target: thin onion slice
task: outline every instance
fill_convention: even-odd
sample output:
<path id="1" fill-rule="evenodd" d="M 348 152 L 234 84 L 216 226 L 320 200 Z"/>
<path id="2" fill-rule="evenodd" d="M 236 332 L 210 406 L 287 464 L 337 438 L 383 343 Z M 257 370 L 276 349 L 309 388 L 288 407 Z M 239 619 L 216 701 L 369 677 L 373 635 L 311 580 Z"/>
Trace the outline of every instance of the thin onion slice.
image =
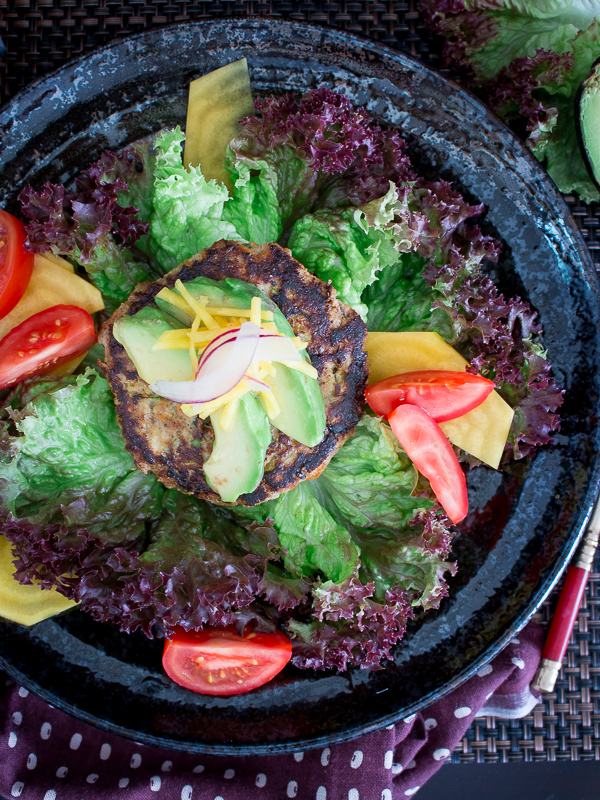
<path id="1" fill-rule="evenodd" d="M 199 361 L 198 368 L 198 374 L 207 360 L 219 349 L 226 344 L 233 343 L 236 339 L 241 328 L 233 328 L 218 335 L 207 345 Z M 247 325 L 251 323 L 243 323 Z"/>
<path id="2" fill-rule="evenodd" d="M 178 403 L 199 403 L 208 402 L 225 394 L 235 387 L 244 376 L 255 355 L 260 336 L 260 328 L 252 322 L 245 322 L 235 336 L 231 336 L 232 330 L 220 335 L 207 347 L 199 364 L 195 380 L 180 382 L 158 380 L 149 387 L 158 395 Z"/>
<path id="3" fill-rule="evenodd" d="M 272 386 L 261 380 L 250 376 L 251 375 L 244 375 L 244 380 L 248 387 L 251 391 L 260 392 L 264 392 L 272 390 Z"/>

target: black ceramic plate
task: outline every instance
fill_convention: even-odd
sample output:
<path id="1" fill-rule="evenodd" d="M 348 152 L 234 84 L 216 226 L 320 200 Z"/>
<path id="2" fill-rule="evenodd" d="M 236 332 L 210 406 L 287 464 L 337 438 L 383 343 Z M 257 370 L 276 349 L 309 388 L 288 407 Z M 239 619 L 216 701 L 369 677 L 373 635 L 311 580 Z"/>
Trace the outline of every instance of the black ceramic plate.
<path id="1" fill-rule="evenodd" d="M 550 590 L 577 544 L 597 491 L 599 438 L 596 429 L 600 371 L 597 289 L 591 261 L 564 204 L 545 173 L 512 134 L 469 94 L 404 55 L 341 32 L 279 21 L 233 20 L 173 26 L 116 42 L 29 86 L 0 113 L 0 204 L 14 210 L 16 193 L 27 183 L 64 182 L 108 148 L 116 148 L 160 128 L 185 122 L 188 81 L 245 55 L 249 60 L 253 90 L 263 94 L 325 85 L 342 91 L 385 124 L 398 128 L 409 143 L 411 155 L 425 176 L 451 179 L 467 198 L 488 205 L 487 228 L 504 241 L 503 256 L 494 274 L 503 290 L 523 295 L 539 310 L 545 331 L 545 343 L 559 383 L 566 389 L 562 428 L 555 445 L 541 450 L 534 461 L 520 462 L 503 473 L 481 467 L 468 479 L 472 511 L 455 545 L 461 568 L 442 607 L 412 625 L 390 664 L 380 672 L 352 670 L 344 674 L 304 672 L 289 668 L 262 689 L 233 698 L 208 698 L 185 691 L 167 679 L 160 666 L 162 643 L 124 634 L 77 611 L 27 629 L 4 621 L 1 626 L 0 662 L 17 680 L 60 708 L 102 728 L 152 744 L 189 751 L 231 754 L 278 752 L 345 740 L 401 719 L 457 686 L 492 657 L 525 623 Z"/>

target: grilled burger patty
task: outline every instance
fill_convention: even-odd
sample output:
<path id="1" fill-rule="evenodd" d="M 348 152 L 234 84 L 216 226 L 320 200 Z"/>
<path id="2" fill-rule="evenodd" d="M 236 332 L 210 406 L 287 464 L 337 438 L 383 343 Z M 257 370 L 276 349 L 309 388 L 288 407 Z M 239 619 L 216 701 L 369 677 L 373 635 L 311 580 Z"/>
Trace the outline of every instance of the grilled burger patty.
<path id="1" fill-rule="evenodd" d="M 220 505 L 228 505 L 208 486 L 202 466 L 212 451 L 214 435 L 210 419 L 190 418 L 183 414 L 176 403 L 156 396 L 139 376 L 123 347 L 113 336 L 113 324 L 117 318 L 136 313 L 145 306 L 154 305 L 154 297 L 164 287 L 172 288 L 178 278 L 184 283 L 200 276 L 218 280 L 233 278 L 252 283 L 280 308 L 296 334 L 308 342 L 307 351 L 318 374 L 326 412 L 326 425 L 324 439 L 316 447 L 306 447 L 271 426 L 272 441 L 266 453 L 264 478 L 254 491 L 240 496 L 235 504 L 254 506 L 296 486 L 300 481 L 317 477 L 335 453 L 352 434 L 363 412 L 367 367 L 364 346 L 366 327 L 356 312 L 336 298 L 334 288 L 312 275 L 284 249 L 276 244 L 248 245 L 222 240 L 188 260 L 156 282 L 139 284 L 131 296 L 102 327 L 99 337 L 105 348 L 105 370 L 115 396 L 118 419 L 128 449 L 140 470 L 153 472 L 165 485 Z"/>

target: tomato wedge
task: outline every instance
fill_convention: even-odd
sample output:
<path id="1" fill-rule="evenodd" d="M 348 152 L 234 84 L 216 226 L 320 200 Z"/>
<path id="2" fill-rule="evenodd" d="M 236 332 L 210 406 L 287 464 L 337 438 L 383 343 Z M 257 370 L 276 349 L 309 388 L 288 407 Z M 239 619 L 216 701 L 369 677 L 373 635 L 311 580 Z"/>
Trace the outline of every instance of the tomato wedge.
<path id="1" fill-rule="evenodd" d="M 6 316 L 17 304 L 23 295 L 29 283 L 34 265 L 34 254 L 25 251 L 24 246 L 26 236 L 24 228 L 20 221 L 6 211 L 0 210 L 0 319 Z"/>
<path id="2" fill-rule="evenodd" d="M 177 630 L 170 641 L 166 639 L 163 654 L 163 667 L 173 681 L 186 688 L 198 693 L 214 695 L 232 695 L 246 692 L 265 684 L 281 671 L 290 659 L 292 646 L 290 640 L 281 632 L 266 633 L 252 632 L 242 637 L 231 626 L 187 632 L 181 629 Z"/>
<path id="3" fill-rule="evenodd" d="M 374 412 L 382 416 L 387 416 L 400 404 L 409 403 L 425 409 L 436 422 L 442 422 L 462 416 L 480 405 L 495 388 L 491 380 L 465 372 L 446 370 L 425 370 L 401 374 L 382 380 L 367 387 L 365 394 L 366 400 Z"/>
<path id="4" fill-rule="evenodd" d="M 0 390 L 14 385 L 27 378 L 49 371 L 83 353 L 96 343 L 97 339 L 92 318 L 85 310 L 73 305 L 56 305 L 30 317 L 9 332 L 0 342 Z"/>
<path id="5" fill-rule="evenodd" d="M 387 418 L 395 435 L 418 471 L 428 478 L 436 496 L 450 520 L 457 525 L 468 513 L 468 499 L 465 475 L 449 441 L 437 423 L 424 409 L 412 404 L 399 405 Z"/>

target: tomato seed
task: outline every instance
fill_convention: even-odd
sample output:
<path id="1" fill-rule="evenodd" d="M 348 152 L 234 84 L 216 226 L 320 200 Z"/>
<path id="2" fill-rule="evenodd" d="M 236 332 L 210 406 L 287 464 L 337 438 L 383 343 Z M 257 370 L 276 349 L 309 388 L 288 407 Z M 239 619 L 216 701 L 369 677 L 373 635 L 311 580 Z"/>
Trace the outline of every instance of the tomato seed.
<path id="1" fill-rule="evenodd" d="M 56 318 L 55 323 L 56 326 L 60 326 L 61 324 L 61 320 Z"/>

